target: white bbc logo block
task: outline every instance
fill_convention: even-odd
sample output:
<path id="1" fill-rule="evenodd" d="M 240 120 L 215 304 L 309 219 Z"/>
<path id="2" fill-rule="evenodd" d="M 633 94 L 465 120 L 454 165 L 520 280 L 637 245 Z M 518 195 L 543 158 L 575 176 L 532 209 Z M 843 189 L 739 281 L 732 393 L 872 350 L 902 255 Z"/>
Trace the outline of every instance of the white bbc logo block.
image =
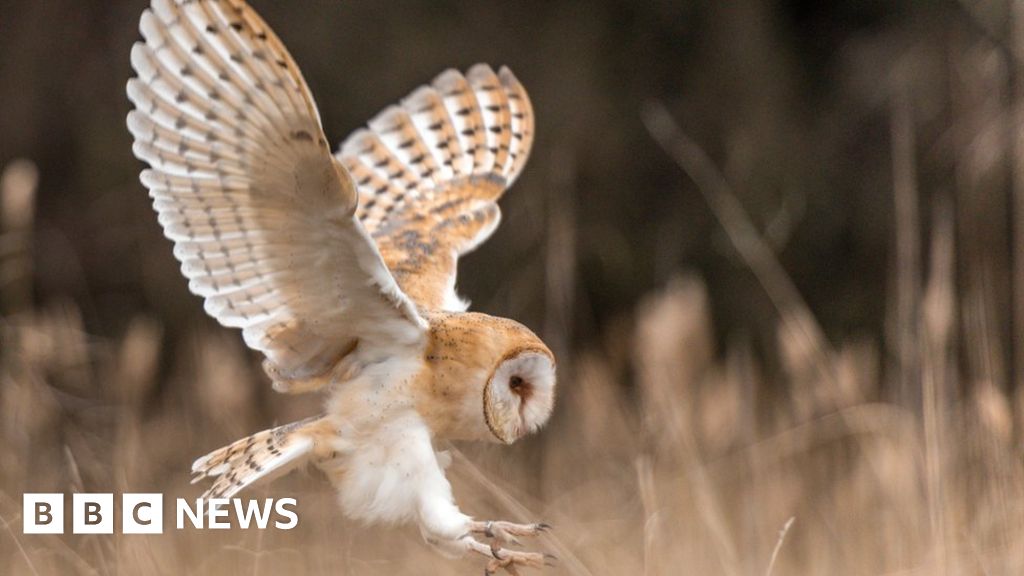
<path id="1" fill-rule="evenodd" d="M 23 534 L 62 534 L 64 530 L 64 520 L 63 513 L 64 495 L 57 493 L 40 493 L 36 494 L 23 494 Z"/>
<path id="2" fill-rule="evenodd" d="M 73 497 L 73 534 L 113 534 L 114 528 L 114 513 L 113 494 L 107 493 L 75 493 Z"/>
<path id="3" fill-rule="evenodd" d="M 163 499 L 162 494 L 156 494 L 124 493 L 122 499 L 122 534 L 163 534 Z"/>

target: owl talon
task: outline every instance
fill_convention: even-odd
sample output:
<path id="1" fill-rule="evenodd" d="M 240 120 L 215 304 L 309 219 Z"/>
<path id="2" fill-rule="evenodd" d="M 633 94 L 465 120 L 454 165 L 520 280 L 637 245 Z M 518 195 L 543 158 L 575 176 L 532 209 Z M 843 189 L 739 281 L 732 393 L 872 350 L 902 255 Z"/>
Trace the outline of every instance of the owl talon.
<path id="1" fill-rule="evenodd" d="M 485 576 L 492 576 L 502 569 L 513 576 L 518 576 L 517 567 L 523 566 L 540 568 L 547 565 L 546 559 L 548 555 L 537 553 L 500 548 L 495 544 L 487 545 L 469 537 L 467 541 L 470 549 L 489 559 L 484 571 Z"/>
<path id="2" fill-rule="evenodd" d="M 484 570 L 485 576 L 494 576 L 498 570 L 504 568 L 507 572 L 513 576 L 518 576 L 519 573 L 516 570 L 513 565 L 502 566 L 499 561 L 493 559 Z"/>
<path id="3" fill-rule="evenodd" d="M 518 537 L 534 537 L 552 529 L 548 523 L 518 524 L 503 521 L 483 521 L 471 523 L 470 532 L 483 535 L 488 538 L 503 543 L 520 544 Z"/>
<path id="4" fill-rule="evenodd" d="M 492 563 L 496 563 L 496 565 L 488 568 L 493 570 L 490 574 L 494 574 L 498 569 L 503 569 L 509 574 L 513 576 L 519 576 L 519 573 L 513 564 L 502 564 L 498 561 L 492 561 Z"/>

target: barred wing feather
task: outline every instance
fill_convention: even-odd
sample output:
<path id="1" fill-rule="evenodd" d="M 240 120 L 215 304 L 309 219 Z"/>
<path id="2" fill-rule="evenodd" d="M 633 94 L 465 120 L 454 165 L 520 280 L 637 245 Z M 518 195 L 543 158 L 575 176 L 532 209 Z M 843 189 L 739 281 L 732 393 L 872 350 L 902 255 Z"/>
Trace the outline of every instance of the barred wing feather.
<path id="1" fill-rule="evenodd" d="M 533 111 L 526 92 L 510 70 L 503 68 L 497 74 L 486 65 L 475 65 L 464 75 L 454 70 L 445 71 L 428 86 L 419 87 L 398 105 L 387 108 L 370 121 L 367 128 L 353 133 L 342 145 L 339 158 L 357 183 L 360 199 L 357 215 L 374 238 L 386 262 L 404 292 L 424 309 L 464 310 L 468 306 L 454 293 L 458 258 L 489 238 L 501 220 L 498 199 L 519 175 L 527 159 L 533 140 Z"/>
<path id="2" fill-rule="evenodd" d="M 131 61 L 138 75 L 126 87 L 135 108 L 128 116 L 128 126 L 135 139 L 134 153 L 151 166 L 140 178 L 149 190 L 165 234 L 173 243 L 191 290 L 204 298 L 206 311 L 224 325 L 241 328 L 247 345 L 264 353 L 281 376 L 298 378 L 320 374 L 355 347 L 385 350 L 421 343 L 425 324 L 410 300 L 403 294 L 356 215 L 357 189 L 346 169 L 331 156 L 312 97 L 293 59 L 259 16 L 240 0 L 154 1 L 139 23 L 144 40 L 132 48 Z"/>

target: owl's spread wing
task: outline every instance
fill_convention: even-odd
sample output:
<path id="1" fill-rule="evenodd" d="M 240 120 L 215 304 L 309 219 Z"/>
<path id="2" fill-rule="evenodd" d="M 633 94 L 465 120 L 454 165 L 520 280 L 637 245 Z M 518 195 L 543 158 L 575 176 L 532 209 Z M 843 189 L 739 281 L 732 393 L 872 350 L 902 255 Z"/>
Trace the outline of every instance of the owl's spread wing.
<path id="1" fill-rule="evenodd" d="M 152 198 L 166 236 L 175 242 L 174 252 L 193 292 L 205 298 L 205 310 L 225 326 L 241 328 L 247 345 L 264 353 L 282 376 L 300 378 L 322 373 L 359 344 L 360 349 L 394 350 L 397 345 L 413 346 L 421 342 L 425 324 L 410 300 L 402 293 L 355 214 L 358 197 L 350 176 L 331 154 L 311 95 L 293 59 L 260 17 L 240 0 L 154 1 L 139 23 L 145 41 L 135 45 L 130 58 L 138 76 L 128 82 L 128 95 L 137 108 L 127 116 L 136 155 L 152 166 L 140 175 Z"/>
<path id="2" fill-rule="evenodd" d="M 533 140 L 533 112 L 527 94 L 512 72 L 503 67 L 497 75 L 486 65 L 475 65 L 464 76 L 453 69 L 442 73 L 428 86 L 420 87 L 396 106 L 389 107 L 344 142 L 338 157 L 356 180 L 361 201 L 357 214 L 376 242 L 390 270 L 405 293 L 424 309 L 465 310 L 466 306 L 454 293 L 458 257 L 474 249 L 491 235 L 501 219 L 497 200 L 519 175 L 527 159 Z"/>

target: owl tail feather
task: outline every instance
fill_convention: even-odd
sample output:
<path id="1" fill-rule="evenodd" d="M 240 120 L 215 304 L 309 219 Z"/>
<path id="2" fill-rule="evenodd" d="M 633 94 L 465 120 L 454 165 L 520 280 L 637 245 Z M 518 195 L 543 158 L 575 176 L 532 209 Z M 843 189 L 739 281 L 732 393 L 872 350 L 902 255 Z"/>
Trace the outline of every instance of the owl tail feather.
<path id="1" fill-rule="evenodd" d="M 203 495 L 203 499 L 229 498 L 243 489 L 261 480 L 266 480 L 283 475 L 306 462 L 330 432 L 330 426 L 325 417 L 314 417 L 256 433 L 212 452 L 196 460 L 192 465 L 193 484 L 209 477 L 216 477 L 214 483 Z"/>

